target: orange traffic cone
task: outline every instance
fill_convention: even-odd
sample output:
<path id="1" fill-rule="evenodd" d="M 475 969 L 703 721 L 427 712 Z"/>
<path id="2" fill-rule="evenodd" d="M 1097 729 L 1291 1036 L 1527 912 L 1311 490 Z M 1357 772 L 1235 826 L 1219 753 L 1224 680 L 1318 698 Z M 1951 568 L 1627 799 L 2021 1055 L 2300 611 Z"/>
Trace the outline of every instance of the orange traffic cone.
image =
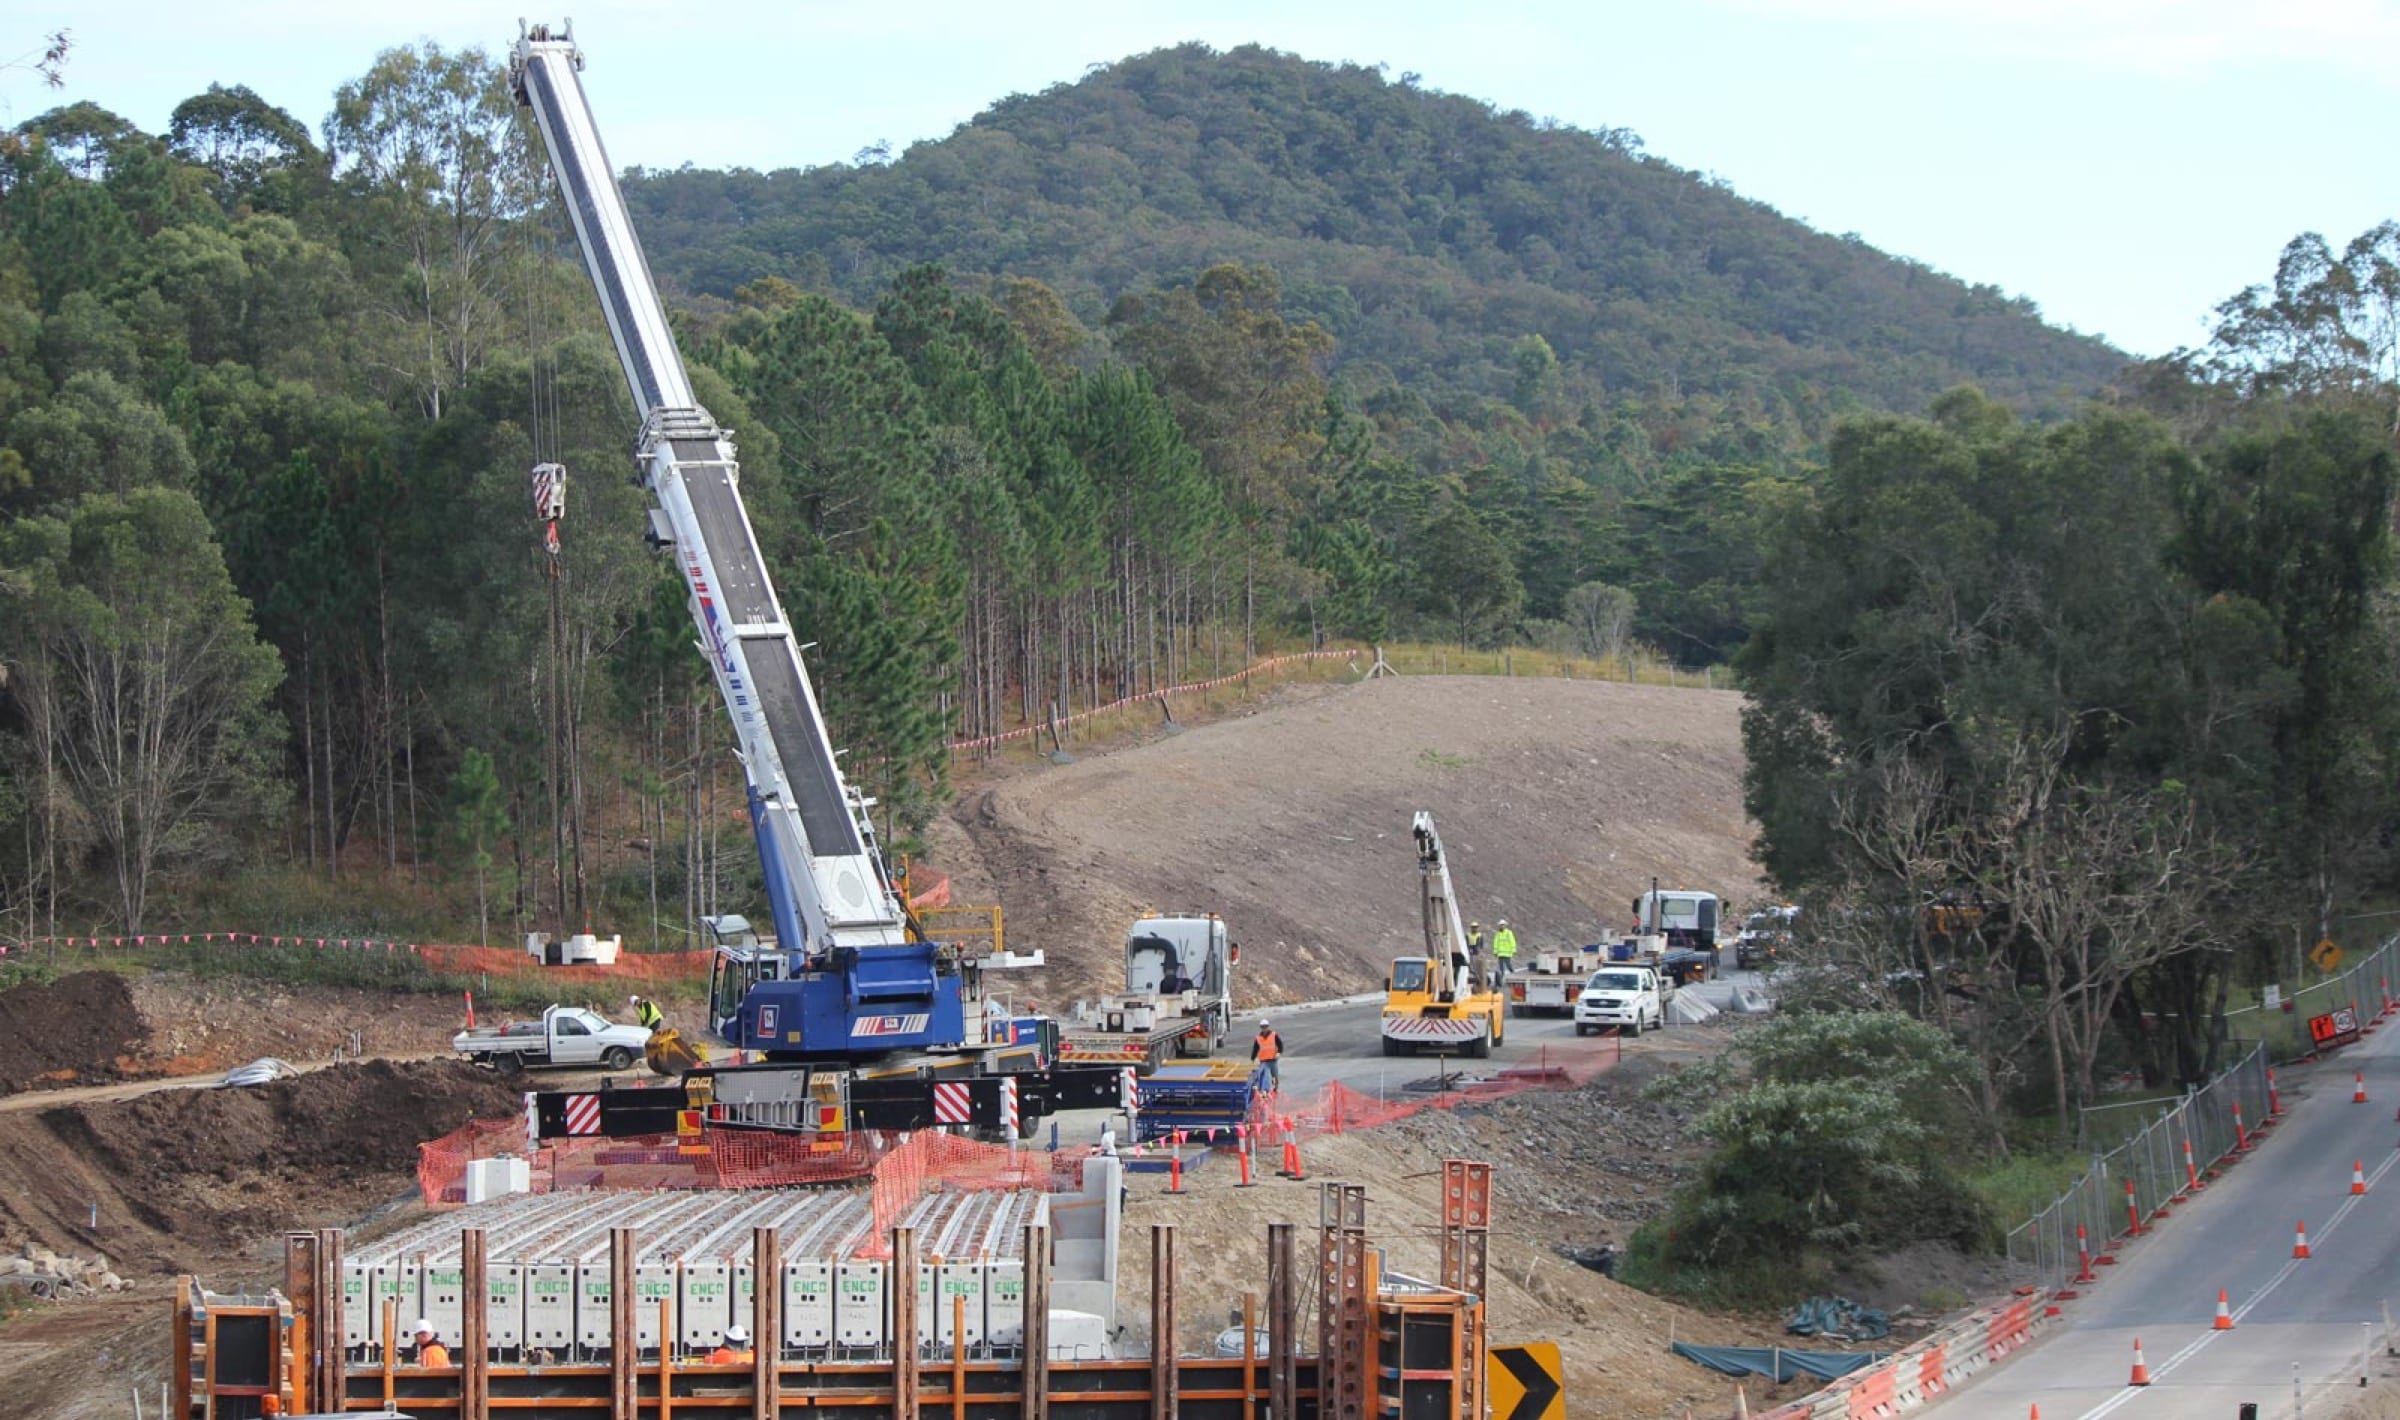
<path id="1" fill-rule="evenodd" d="M 2354 1073 L 2354 1091 L 2353 1102 L 2358 1103 L 2369 1102 L 2363 1076 L 2363 1069 Z"/>
<path id="2" fill-rule="evenodd" d="M 2229 1311 L 2229 1297 L 2226 1289 L 2221 1288 L 2217 1302 L 2217 1307 L 2212 1329 L 2220 1331 L 2234 1329 L 2234 1323 Z"/>
<path id="3" fill-rule="evenodd" d="M 2136 1337 L 2134 1344 L 2134 1357 L 2128 1385 L 2145 1387 L 2152 1384 L 2140 1339 Z"/>
<path id="4" fill-rule="evenodd" d="M 2305 1230 L 2305 1219 L 2298 1221 L 2296 1229 L 2296 1241 L 2292 1256 L 2296 1259 L 2307 1259 L 2311 1257 L 2311 1253 Z"/>
<path id="5" fill-rule="evenodd" d="M 2364 1195 L 2369 1191 L 2363 1173 L 2363 1161 L 2354 1161 L 2354 1168 L 2350 1191 L 2353 1196 Z"/>
<path id="6" fill-rule="evenodd" d="M 2038 1403 L 2035 1403 L 2030 1406 L 2030 1411 L 2029 1420 L 2040 1420 L 2040 1413 Z"/>

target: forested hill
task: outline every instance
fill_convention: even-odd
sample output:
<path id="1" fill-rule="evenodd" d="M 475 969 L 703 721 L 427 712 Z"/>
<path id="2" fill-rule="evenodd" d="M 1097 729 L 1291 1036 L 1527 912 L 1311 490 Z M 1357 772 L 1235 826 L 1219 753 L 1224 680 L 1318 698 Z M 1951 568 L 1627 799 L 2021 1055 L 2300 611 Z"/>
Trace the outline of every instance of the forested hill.
<path id="1" fill-rule="evenodd" d="M 1325 65 L 1251 46 L 1220 54 L 1197 44 L 1145 54 L 1038 95 L 1008 97 L 944 140 L 915 144 L 894 161 L 808 170 L 637 172 L 626 188 L 654 265 L 667 281 L 720 297 L 767 273 L 865 305 L 909 264 L 938 261 L 960 276 L 1034 276 L 1057 288 L 1088 321 L 1124 293 L 1186 280 L 1214 262 L 1264 262 L 1282 275 L 1286 313 L 1312 317 L 1336 337 L 1342 360 L 1377 362 L 1438 403 L 1445 392 L 1506 398 L 1514 341 L 1539 333 L 1555 351 L 1568 382 L 1619 397 L 1708 393 L 1821 434 L 1826 415 L 1859 402 L 1912 412 L 1962 381 L 2021 408 L 2057 412 L 2096 388 L 2123 360 L 2109 345 L 2045 326 L 2030 303 L 1820 232 L 1643 151 L 1630 132 L 1565 129 L 1355 65 Z"/>

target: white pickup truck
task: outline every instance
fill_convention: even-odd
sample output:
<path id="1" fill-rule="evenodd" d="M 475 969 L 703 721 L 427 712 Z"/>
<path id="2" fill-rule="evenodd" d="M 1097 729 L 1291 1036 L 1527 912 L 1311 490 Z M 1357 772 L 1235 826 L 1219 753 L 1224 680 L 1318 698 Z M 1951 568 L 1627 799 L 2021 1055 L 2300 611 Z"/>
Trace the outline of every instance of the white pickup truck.
<path id="1" fill-rule="evenodd" d="M 591 1010 L 553 1005 L 539 1019 L 464 1030 L 453 1037 L 453 1049 L 470 1060 L 512 1075 L 526 1068 L 577 1066 L 625 1070 L 643 1058 L 649 1032 L 640 1026 L 613 1023 Z"/>
<path id="2" fill-rule="evenodd" d="M 1672 989 L 1655 969 L 1645 965 L 1611 964 L 1592 973 L 1575 1004 L 1574 1017 L 1576 1033 L 1581 1036 L 1612 1028 L 1632 1037 L 1664 1025 L 1664 1001 Z"/>

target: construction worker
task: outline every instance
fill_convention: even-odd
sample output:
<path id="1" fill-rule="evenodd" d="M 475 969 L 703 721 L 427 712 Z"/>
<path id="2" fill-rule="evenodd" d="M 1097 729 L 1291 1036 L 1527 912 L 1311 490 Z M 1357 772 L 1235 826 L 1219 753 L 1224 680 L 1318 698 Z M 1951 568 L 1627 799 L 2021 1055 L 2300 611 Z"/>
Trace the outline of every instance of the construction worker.
<path id="1" fill-rule="evenodd" d="M 1479 921 L 1471 921 L 1468 926 L 1466 949 L 1470 954 L 1482 954 L 1487 944 L 1485 934 Z"/>
<path id="2" fill-rule="evenodd" d="M 1492 939 L 1492 952 L 1498 963 L 1498 972 L 1503 975 L 1513 968 L 1513 959 L 1517 952 L 1517 939 L 1504 917 L 1497 920 L 1496 930 Z"/>
<path id="3" fill-rule="evenodd" d="M 449 1351 L 439 1340 L 431 1320 L 419 1317 L 412 1329 L 415 1345 L 414 1365 L 427 1368 L 448 1368 L 452 1363 Z"/>
<path id="4" fill-rule="evenodd" d="M 638 996 L 629 996 L 629 1005 L 634 1009 L 637 1023 L 646 1030 L 654 1032 L 664 1023 L 664 1013 L 654 1002 Z"/>
<path id="5" fill-rule="evenodd" d="M 705 1357 L 705 1363 L 712 1365 L 752 1365 L 756 1356 L 749 1344 L 749 1334 L 745 1328 L 735 1324 L 724 1331 L 721 1344 Z"/>
<path id="6" fill-rule="evenodd" d="M 1269 1022 L 1262 1020 L 1252 1046 L 1251 1058 L 1265 1069 L 1268 1091 L 1279 1093 L 1280 1076 L 1279 1059 L 1283 1049 L 1282 1041 Z"/>

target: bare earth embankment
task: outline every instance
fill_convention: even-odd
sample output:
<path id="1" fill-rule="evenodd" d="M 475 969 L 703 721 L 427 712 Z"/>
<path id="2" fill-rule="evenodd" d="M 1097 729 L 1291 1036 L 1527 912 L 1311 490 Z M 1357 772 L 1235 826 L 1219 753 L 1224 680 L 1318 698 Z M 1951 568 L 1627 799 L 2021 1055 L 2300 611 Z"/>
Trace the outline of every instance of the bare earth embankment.
<path id="1" fill-rule="evenodd" d="M 1012 944 L 1045 950 L 1053 964 L 1038 987 L 1053 1004 L 1110 987 L 1124 928 L 1141 910 L 1210 909 L 1226 917 L 1246 950 L 1237 990 L 1249 1002 L 1326 997 L 1378 988 L 1385 960 L 1421 941 L 1411 813 L 1431 809 L 1448 848 L 1463 907 L 1486 923 L 1508 916 L 1526 948 L 1587 941 L 1630 925 L 1630 902 L 1654 874 L 1666 885 L 1712 889 L 1745 905 L 1760 892 L 1740 800 L 1739 694 L 1589 681 L 1413 676 L 1339 686 L 1286 689 L 1248 714 L 1128 746 L 1010 771 L 966 789 L 934 834 L 935 863 L 953 875 L 959 900 L 1001 902 Z"/>

